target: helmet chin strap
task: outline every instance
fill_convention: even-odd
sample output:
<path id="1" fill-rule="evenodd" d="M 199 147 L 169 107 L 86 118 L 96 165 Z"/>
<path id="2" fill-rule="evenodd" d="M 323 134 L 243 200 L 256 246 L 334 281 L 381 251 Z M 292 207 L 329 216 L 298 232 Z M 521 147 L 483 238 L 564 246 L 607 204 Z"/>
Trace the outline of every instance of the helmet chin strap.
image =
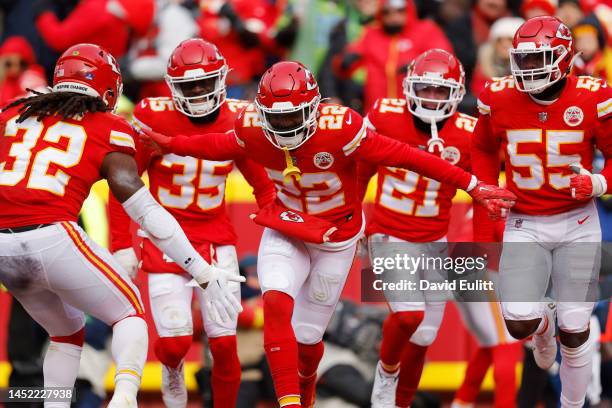
<path id="1" fill-rule="evenodd" d="M 437 121 L 433 118 L 431 118 L 430 123 L 431 134 L 431 138 L 427 141 L 428 152 L 433 153 L 437 152 L 442 153 L 444 146 L 444 140 L 440 138 L 438 134 Z"/>

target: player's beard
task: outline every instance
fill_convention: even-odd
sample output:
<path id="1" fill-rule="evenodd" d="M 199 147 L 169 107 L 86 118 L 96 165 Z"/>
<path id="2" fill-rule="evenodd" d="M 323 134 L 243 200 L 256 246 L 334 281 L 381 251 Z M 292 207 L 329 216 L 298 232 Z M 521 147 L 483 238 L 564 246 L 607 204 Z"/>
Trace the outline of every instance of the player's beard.
<path id="1" fill-rule="evenodd" d="M 535 99 L 545 101 L 550 101 L 558 98 L 561 92 L 565 86 L 567 79 L 566 77 L 546 88 L 542 92 L 535 94 L 530 95 Z"/>

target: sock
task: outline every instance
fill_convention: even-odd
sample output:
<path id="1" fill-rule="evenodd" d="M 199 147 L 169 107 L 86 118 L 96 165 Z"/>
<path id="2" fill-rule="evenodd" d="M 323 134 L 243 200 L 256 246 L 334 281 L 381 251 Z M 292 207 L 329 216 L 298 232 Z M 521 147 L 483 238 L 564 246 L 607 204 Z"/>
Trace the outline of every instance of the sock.
<path id="1" fill-rule="evenodd" d="M 301 407 L 300 400 L 300 391 L 298 377 L 298 356 L 297 343 L 291 323 L 294 301 L 290 296 L 281 291 L 268 291 L 263 295 L 264 307 L 264 347 L 280 408 L 292 408 Z"/>
<path id="2" fill-rule="evenodd" d="M 323 356 L 324 350 L 324 346 L 322 341 L 312 345 L 309 345 L 298 343 L 298 364 L 299 380 L 301 399 L 301 403 L 303 407 L 310 408 L 314 406 L 315 398 L 317 371 L 318 366 Z"/>
<path id="3" fill-rule="evenodd" d="M 416 392 L 422 373 L 428 346 L 420 346 L 408 341 L 402 353 L 401 359 L 400 372 L 396 394 L 396 406 L 402 408 L 410 406 Z"/>
<path id="4" fill-rule="evenodd" d="M 403 312 L 390 313 L 385 320 L 383 327 L 383 337 L 381 346 L 380 357 L 383 369 L 389 373 L 394 373 L 398 368 L 404 347 L 423 319 L 424 315 L 424 311 L 407 311 Z"/>
<path id="5" fill-rule="evenodd" d="M 44 387 L 61 387 L 70 388 L 74 387 L 80 363 L 84 333 L 83 328 L 72 335 L 59 337 L 52 337 L 46 352 L 43 363 Z M 66 408 L 70 407 L 70 400 L 65 401 L 49 402 L 44 403 L 45 408 Z"/>
<path id="6" fill-rule="evenodd" d="M 494 400 L 494 408 L 512 408 L 516 407 L 516 373 L 515 366 L 516 360 L 512 353 L 513 344 L 502 344 L 497 346 L 493 347 L 493 374 L 495 383 Z"/>
<path id="7" fill-rule="evenodd" d="M 493 360 L 493 351 L 491 347 L 479 347 L 469 361 L 466 370 L 464 380 L 455 395 L 455 400 L 465 403 L 471 403 L 475 402 L 477 396 L 487 371 Z"/>
<path id="8" fill-rule="evenodd" d="M 156 356 L 160 361 L 161 363 L 170 368 L 177 368 L 190 349 L 193 337 L 192 335 L 185 335 L 187 336 L 165 337 L 161 337 L 156 340 L 154 346 L 154 351 Z"/>
<path id="9" fill-rule="evenodd" d="M 576 348 L 570 348 L 562 344 L 560 345 L 562 359 L 561 363 L 560 372 L 562 390 L 561 393 L 561 406 L 565 408 L 573 407 L 580 408 L 583 406 L 587 388 L 591 378 L 592 372 L 592 364 L 593 344 L 590 339 L 583 344 Z"/>
<path id="10" fill-rule="evenodd" d="M 213 361 L 212 375 L 213 407 L 235 407 L 241 380 L 241 368 L 237 353 L 236 335 L 229 335 L 215 338 L 208 338 Z"/>
<path id="11" fill-rule="evenodd" d="M 131 396 L 135 399 L 139 388 L 143 370 L 147 355 L 148 349 L 148 335 L 146 322 L 140 317 L 134 316 L 130 316 L 116 323 L 113 327 L 113 334 L 111 348 L 112 355 L 116 365 L 115 384 L 115 390 L 113 396 L 122 394 Z"/>

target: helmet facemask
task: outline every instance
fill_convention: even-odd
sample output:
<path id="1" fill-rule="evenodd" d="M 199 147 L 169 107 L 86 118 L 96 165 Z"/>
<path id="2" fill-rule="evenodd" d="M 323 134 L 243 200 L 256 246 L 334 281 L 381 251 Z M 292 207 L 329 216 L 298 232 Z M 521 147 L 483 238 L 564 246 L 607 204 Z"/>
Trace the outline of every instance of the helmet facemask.
<path id="1" fill-rule="evenodd" d="M 173 77 L 166 74 L 166 80 L 171 90 L 175 106 L 179 111 L 188 116 L 193 117 L 201 117 L 206 116 L 218 109 L 226 98 L 226 88 L 225 81 L 228 70 L 226 66 L 212 72 L 206 72 L 202 69 L 195 69 L 186 71 L 184 76 L 180 77 Z"/>
<path id="2" fill-rule="evenodd" d="M 447 79 L 433 73 L 427 73 L 426 75 L 420 76 L 414 76 L 408 75 L 403 82 L 403 89 L 410 113 L 427 123 L 434 122 L 439 122 L 453 115 L 456 111 L 465 93 L 465 89 L 463 85 L 452 79 Z M 440 98 L 431 98 L 419 96 L 419 92 L 428 90 L 428 88 L 433 88 L 434 93 L 441 93 Z M 447 89 L 447 93 L 435 91 L 441 91 Z"/>
<path id="3" fill-rule="evenodd" d="M 511 70 L 516 86 L 519 91 L 538 94 L 565 77 L 566 73 L 561 71 L 559 64 L 568 54 L 567 48 L 563 45 L 559 45 L 553 48 L 545 46 L 538 48 L 532 43 L 519 43 L 517 48 L 510 48 L 510 62 Z"/>
<path id="4" fill-rule="evenodd" d="M 293 106 L 291 102 L 275 102 L 272 107 L 263 106 L 256 98 L 255 103 L 260 122 L 265 135 L 271 143 L 280 148 L 284 148 L 291 150 L 300 146 L 313 135 L 316 130 L 318 106 L 320 102 L 320 96 L 316 95 L 310 102 L 300 104 L 299 106 Z"/>

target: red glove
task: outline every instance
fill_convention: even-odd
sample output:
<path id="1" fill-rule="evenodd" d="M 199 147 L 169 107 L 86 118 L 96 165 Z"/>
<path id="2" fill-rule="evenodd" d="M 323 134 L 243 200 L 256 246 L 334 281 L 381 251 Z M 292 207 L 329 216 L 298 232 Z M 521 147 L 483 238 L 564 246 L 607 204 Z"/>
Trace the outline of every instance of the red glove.
<path id="1" fill-rule="evenodd" d="M 487 210 L 491 219 L 501 219 L 506 217 L 510 208 L 515 204 L 516 197 L 512 192 L 494 185 L 489 185 L 479 181 L 476 186 L 468 192 L 472 198 L 474 202 L 484 206 Z"/>
<path id="2" fill-rule="evenodd" d="M 138 127 L 139 134 L 139 138 L 141 142 L 153 151 L 161 155 L 171 152 L 170 146 L 172 138 L 162 134 L 154 131 L 149 128 L 143 127 Z"/>
<path id="3" fill-rule="evenodd" d="M 570 168 L 575 174 L 570 177 L 570 189 L 572 197 L 577 200 L 586 200 L 592 197 L 599 197 L 605 194 L 607 190 L 607 183 L 605 178 L 600 174 L 593 174 L 582 167 L 578 162 L 569 166 Z"/>
<path id="4" fill-rule="evenodd" d="M 273 229 L 285 235 L 299 239 L 306 242 L 316 243 L 320 244 L 329 241 L 331 235 L 338 229 L 332 223 L 316 216 L 306 214 L 301 212 L 288 209 L 276 202 L 272 202 L 264 207 L 256 214 L 250 216 L 256 224 Z"/>

